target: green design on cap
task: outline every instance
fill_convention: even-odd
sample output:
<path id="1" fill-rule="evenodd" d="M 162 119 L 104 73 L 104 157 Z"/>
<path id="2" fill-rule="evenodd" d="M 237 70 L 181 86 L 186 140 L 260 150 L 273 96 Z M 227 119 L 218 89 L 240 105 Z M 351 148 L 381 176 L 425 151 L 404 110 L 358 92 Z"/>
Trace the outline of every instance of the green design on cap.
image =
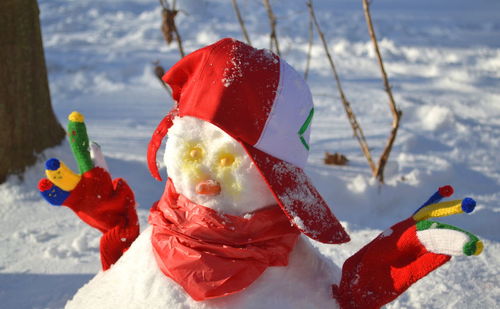
<path id="1" fill-rule="evenodd" d="M 310 125 L 314 114 L 314 108 L 311 108 L 311 109 L 307 118 L 303 124 L 298 132 L 299 137 L 301 141 L 305 148 L 309 151 L 310 149 L 310 147 L 303 135 L 306 132 Z"/>

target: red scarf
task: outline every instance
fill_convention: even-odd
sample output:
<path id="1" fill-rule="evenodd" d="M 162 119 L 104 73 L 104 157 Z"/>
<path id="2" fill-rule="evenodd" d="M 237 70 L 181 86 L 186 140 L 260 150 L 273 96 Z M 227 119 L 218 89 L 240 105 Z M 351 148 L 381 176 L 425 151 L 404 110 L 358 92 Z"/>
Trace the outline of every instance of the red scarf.
<path id="1" fill-rule="evenodd" d="M 175 191 L 172 181 L 168 179 L 165 191 L 161 199 L 152 207 L 148 222 L 154 226 L 151 239 L 156 260 L 162 272 L 182 286 L 191 297 L 198 301 L 224 296 L 243 290 L 253 282 L 270 266 L 287 266 L 288 257 L 294 246 L 300 233 L 289 221 L 277 204 L 254 212 L 249 215 L 242 217 L 221 214 L 211 209 L 194 203 Z"/>

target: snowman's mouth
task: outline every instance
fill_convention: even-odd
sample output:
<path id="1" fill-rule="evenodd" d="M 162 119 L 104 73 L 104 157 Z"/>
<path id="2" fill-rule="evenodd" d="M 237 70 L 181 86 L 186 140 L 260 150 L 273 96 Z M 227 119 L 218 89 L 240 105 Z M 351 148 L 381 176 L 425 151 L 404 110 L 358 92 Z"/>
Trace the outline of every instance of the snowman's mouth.
<path id="1" fill-rule="evenodd" d="M 221 191 L 221 187 L 219 183 L 217 181 L 210 179 L 202 181 L 196 185 L 195 191 L 197 194 L 204 195 L 208 195 L 212 196 L 219 195 Z"/>

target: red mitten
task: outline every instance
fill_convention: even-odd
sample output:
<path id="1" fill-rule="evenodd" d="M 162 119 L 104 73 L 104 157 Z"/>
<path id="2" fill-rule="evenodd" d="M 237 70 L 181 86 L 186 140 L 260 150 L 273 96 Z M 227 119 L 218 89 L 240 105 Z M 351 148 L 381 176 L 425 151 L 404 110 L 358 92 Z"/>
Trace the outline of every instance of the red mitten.
<path id="1" fill-rule="evenodd" d="M 139 225 L 136 211 L 134 194 L 126 182 L 120 178 L 113 180 L 107 170 L 102 167 L 94 167 L 94 160 L 98 162 L 100 166 L 105 166 L 102 155 L 98 147 L 89 144 L 83 120 L 83 115 L 73 112 L 69 118 L 70 122 L 68 126 L 70 141 L 76 161 L 82 174 L 78 175 L 72 171 L 62 162 L 53 158 L 46 161 L 46 172 L 48 179 L 44 178 L 39 183 L 39 189 L 43 197 L 54 206 L 64 205 L 70 208 L 86 223 L 99 230 L 103 233 L 100 244 L 101 259 L 103 270 L 107 269 L 119 259 L 139 234 Z M 94 151 L 89 153 L 89 148 Z"/>
<path id="2" fill-rule="evenodd" d="M 133 193 L 128 185 L 123 179 L 119 178 L 112 181 L 109 173 L 101 167 L 95 167 L 89 171 L 84 173 L 77 185 L 71 192 L 68 197 L 62 204 L 70 208 L 86 223 L 104 233 L 116 226 L 121 224 L 130 225 L 128 221 L 137 224 L 137 216 L 135 212 L 135 201 Z M 130 214 L 134 214 L 131 218 L 127 218 Z"/>
<path id="3" fill-rule="evenodd" d="M 378 308 L 392 301 L 417 281 L 448 261 L 452 255 L 478 255 L 482 250 L 483 246 L 481 241 L 475 236 L 467 232 L 452 226 L 435 222 L 424 220 L 428 218 L 445 216 L 463 212 L 471 212 L 475 205 L 475 201 L 469 198 L 461 200 L 437 203 L 442 197 L 451 195 L 452 191 L 450 185 L 442 188 L 437 192 L 411 217 L 391 227 L 347 260 L 342 267 L 342 277 L 339 285 L 332 286 L 334 296 L 339 303 L 342 309 L 348 309 L 361 308 L 365 309 Z"/>

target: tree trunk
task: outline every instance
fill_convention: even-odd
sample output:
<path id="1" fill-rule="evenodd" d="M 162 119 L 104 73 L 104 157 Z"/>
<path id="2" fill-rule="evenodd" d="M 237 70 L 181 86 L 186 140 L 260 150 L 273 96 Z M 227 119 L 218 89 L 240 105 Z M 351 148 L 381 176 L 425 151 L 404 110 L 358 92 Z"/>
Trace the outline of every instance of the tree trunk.
<path id="1" fill-rule="evenodd" d="M 4 182 L 9 174 L 21 174 L 26 167 L 35 163 L 37 159 L 37 154 L 48 148 L 59 144 L 64 137 L 65 132 L 55 117 L 51 104 L 40 28 L 38 4 L 36 0 L 0 0 L 0 183 Z"/>

